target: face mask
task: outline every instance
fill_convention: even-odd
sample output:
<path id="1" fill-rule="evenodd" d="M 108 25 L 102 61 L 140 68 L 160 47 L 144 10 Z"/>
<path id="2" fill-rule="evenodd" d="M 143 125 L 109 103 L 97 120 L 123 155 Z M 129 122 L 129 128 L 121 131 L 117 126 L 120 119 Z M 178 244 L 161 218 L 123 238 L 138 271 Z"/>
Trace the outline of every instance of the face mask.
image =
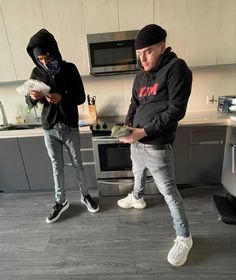
<path id="1" fill-rule="evenodd" d="M 45 67 L 49 73 L 54 75 L 59 73 L 61 69 L 61 68 L 57 59 L 55 59 L 53 60 L 47 64 L 46 65 Z"/>
<path id="2" fill-rule="evenodd" d="M 50 73 L 54 74 L 58 74 L 61 68 L 59 64 L 58 60 L 55 59 L 53 60 L 49 63 L 46 65 L 46 67 Z"/>
<path id="3" fill-rule="evenodd" d="M 38 60 L 39 63 L 44 70 L 49 73 L 54 75 L 59 73 L 61 68 L 59 64 L 58 60 L 54 59 L 52 61 L 45 65 Z"/>

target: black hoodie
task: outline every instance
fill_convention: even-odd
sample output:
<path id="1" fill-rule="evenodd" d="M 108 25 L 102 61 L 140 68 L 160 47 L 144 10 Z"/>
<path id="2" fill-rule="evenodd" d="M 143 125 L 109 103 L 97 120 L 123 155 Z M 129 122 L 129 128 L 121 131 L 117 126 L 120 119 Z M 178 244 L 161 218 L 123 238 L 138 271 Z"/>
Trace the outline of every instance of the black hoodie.
<path id="1" fill-rule="evenodd" d="M 43 102 L 42 121 L 43 129 L 47 130 L 52 128 L 56 123 L 61 122 L 71 127 L 78 127 L 78 110 L 77 106 L 85 102 L 85 94 L 83 84 L 79 72 L 74 64 L 63 61 L 56 41 L 52 34 L 45 29 L 42 29 L 31 37 L 27 47 L 27 51 L 33 61 L 36 65 L 31 74 L 30 78 L 38 80 L 43 82 L 51 88 L 50 92 L 60 94 L 62 98 L 58 104 L 54 104 L 47 102 L 46 97 L 39 101 Z M 53 75 L 46 71 L 34 56 L 33 50 L 35 47 L 39 47 L 45 50 L 55 59 L 57 59 L 61 68 L 58 74 Z M 28 95 L 25 100 L 30 108 L 36 105 L 38 101 L 32 100 Z"/>
<path id="2" fill-rule="evenodd" d="M 137 128 L 144 128 L 147 136 L 138 141 L 147 144 L 172 144 L 175 138 L 175 133 L 178 123 L 185 115 L 188 101 L 191 92 L 192 78 L 192 73 L 183 60 L 178 58 L 175 53 L 171 52 L 171 48 L 168 47 L 160 59 L 154 70 L 146 72 L 143 70 L 137 73 L 133 85 L 131 102 L 125 121 L 126 125 Z"/>

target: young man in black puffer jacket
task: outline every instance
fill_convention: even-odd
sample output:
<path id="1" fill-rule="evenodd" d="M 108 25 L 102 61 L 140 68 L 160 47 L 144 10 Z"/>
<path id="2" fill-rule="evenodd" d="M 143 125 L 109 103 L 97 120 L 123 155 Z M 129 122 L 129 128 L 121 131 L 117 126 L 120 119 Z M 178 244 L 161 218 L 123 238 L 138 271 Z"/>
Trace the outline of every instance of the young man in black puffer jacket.
<path id="1" fill-rule="evenodd" d="M 55 192 L 55 198 L 56 202 L 50 214 L 46 219 L 46 223 L 52 223 L 58 220 L 61 214 L 68 209 L 69 204 L 66 198 L 64 183 L 64 169 L 63 146 L 67 148 L 72 164 L 76 174 L 78 185 L 80 189 L 82 203 L 86 205 L 88 210 L 93 213 L 99 211 L 99 207 L 89 194 L 85 173 L 81 158 L 80 145 L 80 137 L 78 125 L 78 108 L 77 106 L 85 102 L 85 93 L 81 77 L 75 65 L 67 62 L 63 60 L 54 36 L 45 29 L 42 29 L 31 37 L 27 47 L 27 51 L 36 66 L 33 70 L 30 78 L 43 82 L 50 87 L 50 92 L 47 96 L 38 91 L 31 91 L 26 98 L 27 105 L 31 108 L 39 102 L 43 103 L 42 118 L 42 124 L 44 131 L 44 139 L 47 150 L 52 163 Z"/>
<path id="2" fill-rule="evenodd" d="M 170 263 L 175 266 L 181 266 L 186 262 L 188 254 L 193 244 L 189 228 L 188 220 L 184 208 L 183 201 L 175 183 L 174 170 L 174 160 L 172 147 L 175 137 L 178 121 L 184 117 L 191 90 L 192 80 L 192 74 L 185 61 L 177 57 L 170 47 L 166 48 L 166 40 L 167 32 L 161 27 L 154 24 L 149 24 L 139 31 L 135 40 L 135 47 L 143 68 L 136 76 L 134 81 L 131 102 L 126 118 L 125 123 L 133 132 L 128 136 L 120 138 L 120 142 L 131 143 L 131 157 L 133 166 L 134 180 L 134 185 L 133 192 L 126 197 L 118 201 L 118 205 L 123 208 L 133 208 L 142 209 L 146 207 L 146 203 L 143 198 L 146 170 L 149 170 L 160 192 L 164 197 L 173 219 L 173 223 L 176 233 L 176 238 L 167 258 Z"/>

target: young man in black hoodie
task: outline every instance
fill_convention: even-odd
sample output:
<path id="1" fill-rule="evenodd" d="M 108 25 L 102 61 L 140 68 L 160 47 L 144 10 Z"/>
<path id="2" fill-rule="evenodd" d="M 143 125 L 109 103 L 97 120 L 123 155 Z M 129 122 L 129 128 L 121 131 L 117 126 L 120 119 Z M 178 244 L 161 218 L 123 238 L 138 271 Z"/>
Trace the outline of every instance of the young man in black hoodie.
<path id="1" fill-rule="evenodd" d="M 85 173 L 81 159 L 80 144 L 80 137 L 78 125 L 78 110 L 77 106 L 85 102 L 85 93 L 81 77 L 75 65 L 67 62 L 63 60 L 56 41 L 52 34 L 45 29 L 42 29 L 31 37 L 27 47 L 27 51 L 36 66 L 33 70 L 30 78 L 38 80 L 43 82 L 50 87 L 50 92 L 46 97 L 43 93 L 36 91 L 31 91 L 26 98 L 27 105 L 31 108 L 39 102 L 43 103 L 42 118 L 42 124 L 44 132 L 44 139 L 47 150 L 52 163 L 55 192 L 55 198 L 56 202 L 50 214 L 46 219 L 46 223 L 52 223 L 58 220 L 61 214 L 68 209 L 69 204 L 66 199 L 64 183 L 64 169 L 63 146 L 67 148 L 71 161 L 77 177 L 78 185 L 80 189 L 82 203 L 86 205 L 89 212 L 94 213 L 99 211 L 99 207 L 89 194 L 87 184 Z"/>
<path id="2" fill-rule="evenodd" d="M 134 81 L 131 102 L 124 124 L 132 129 L 132 134 L 126 137 L 120 138 L 120 142 L 131 143 L 131 157 L 133 165 L 134 181 L 134 185 L 133 192 L 126 197 L 118 201 L 118 205 L 123 208 L 131 208 L 142 209 L 147 207 L 143 197 L 146 170 L 149 170 L 160 192 L 163 196 L 168 206 L 173 220 L 173 224 L 176 232 L 176 238 L 167 258 L 170 263 L 175 266 L 181 266 L 186 262 L 188 254 L 193 244 L 185 211 L 182 198 L 176 186 L 174 174 L 174 162 L 172 146 L 175 136 L 178 123 L 185 115 L 188 100 L 190 95 L 192 82 L 192 74 L 184 61 L 180 59 L 172 52 L 170 47 L 166 48 L 165 42 L 167 34 L 163 28 L 154 24 L 150 24 L 140 30 L 135 40 L 135 47 L 143 68 L 136 76 Z"/>

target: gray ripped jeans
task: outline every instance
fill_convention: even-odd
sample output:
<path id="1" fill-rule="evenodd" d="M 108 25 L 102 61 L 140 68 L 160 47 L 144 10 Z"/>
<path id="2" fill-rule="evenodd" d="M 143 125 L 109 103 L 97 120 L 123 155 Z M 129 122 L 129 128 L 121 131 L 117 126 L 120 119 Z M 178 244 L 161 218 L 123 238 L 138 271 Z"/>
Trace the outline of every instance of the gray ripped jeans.
<path id="1" fill-rule="evenodd" d="M 78 128 L 64 127 L 65 128 L 58 129 L 54 128 L 49 130 L 44 130 L 44 138 L 46 147 L 52 164 L 55 192 L 55 198 L 56 202 L 60 203 L 64 202 L 66 198 L 65 193 L 65 188 L 64 167 L 63 146 L 67 149 L 72 165 L 75 171 L 78 186 L 80 190 L 82 198 L 88 194 L 88 190 L 86 178 L 84 169 L 81 158 L 80 143 L 80 136 Z"/>
<path id="2" fill-rule="evenodd" d="M 182 198 L 178 190 L 175 182 L 174 171 L 174 159 L 173 152 L 172 148 L 170 144 L 164 145 L 163 147 L 159 147 L 155 145 L 148 145 L 137 142 L 131 145 L 131 157 L 133 166 L 134 180 L 134 187 L 133 192 L 135 197 L 138 198 L 142 197 L 145 186 L 146 169 L 148 169 L 153 178 L 158 189 L 163 196 L 166 202 L 171 214 L 173 221 L 173 223 L 177 236 L 181 236 L 188 237 L 190 234 L 188 220 L 185 211 Z"/>

